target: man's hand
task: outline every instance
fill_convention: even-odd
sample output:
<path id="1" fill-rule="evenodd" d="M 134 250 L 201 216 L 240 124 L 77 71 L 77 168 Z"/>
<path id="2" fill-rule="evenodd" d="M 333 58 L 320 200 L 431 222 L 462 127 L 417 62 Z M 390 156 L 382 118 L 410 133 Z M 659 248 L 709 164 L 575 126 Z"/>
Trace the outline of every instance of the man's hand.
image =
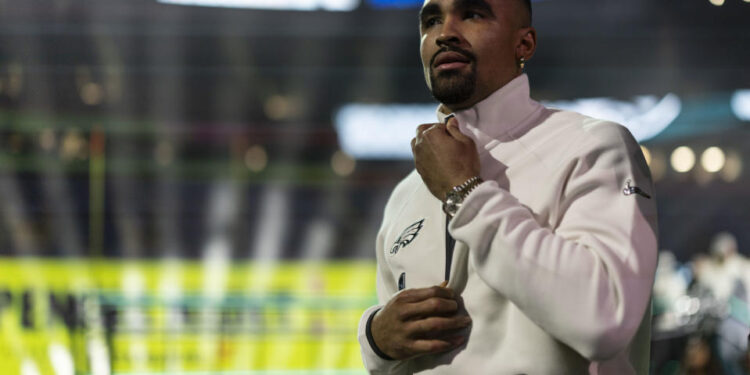
<path id="1" fill-rule="evenodd" d="M 435 286 L 428 288 L 408 289 L 393 297 L 374 317 L 371 326 L 371 333 L 378 348 L 393 359 L 405 359 L 426 354 L 448 351 L 463 344 L 466 338 L 460 330 L 468 326 L 471 322 L 470 317 L 464 313 L 459 313 L 460 299 L 451 289 L 445 287 L 445 282 L 439 286 Z"/>
<path id="2" fill-rule="evenodd" d="M 479 175 L 480 166 L 478 154 L 473 140 L 460 132 L 456 118 L 451 118 L 446 124 L 423 124 L 417 127 L 417 134 L 411 143 L 416 169 L 432 194 L 440 200 L 445 199 L 446 195 L 453 187 L 461 184 L 470 178 Z"/>

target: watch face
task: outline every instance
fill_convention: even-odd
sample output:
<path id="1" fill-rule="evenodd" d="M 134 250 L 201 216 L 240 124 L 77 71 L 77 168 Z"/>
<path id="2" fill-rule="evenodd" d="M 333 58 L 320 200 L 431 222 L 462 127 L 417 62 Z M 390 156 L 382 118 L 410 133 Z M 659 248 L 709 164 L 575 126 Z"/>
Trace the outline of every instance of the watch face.
<path id="1" fill-rule="evenodd" d="M 460 200 L 461 196 L 457 191 L 453 190 L 452 190 L 448 192 L 446 196 L 446 202 L 456 202 Z"/>
<path id="2" fill-rule="evenodd" d="M 444 205 L 444 210 L 446 214 L 450 215 L 452 217 L 457 212 L 460 205 L 455 203 L 451 203 L 451 204 L 446 203 L 445 207 Z"/>

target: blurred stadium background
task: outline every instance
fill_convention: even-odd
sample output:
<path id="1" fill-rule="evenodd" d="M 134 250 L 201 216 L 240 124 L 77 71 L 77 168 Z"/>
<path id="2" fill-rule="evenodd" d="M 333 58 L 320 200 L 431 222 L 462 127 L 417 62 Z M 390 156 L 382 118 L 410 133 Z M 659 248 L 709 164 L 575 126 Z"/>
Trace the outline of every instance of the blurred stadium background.
<path id="1" fill-rule="evenodd" d="M 374 302 L 374 239 L 390 189 L 412 169 L 408 142 L 418 122 L 433 122 L 435 105 L 424 85 L 418 53 L 417 14 L 419 0 L 0 0 L 0 374 L 362 374 L 355 329 L 361 312 Z M 710 373 L 743 373 L 747 368 L 750 217 L 750 6 L 747 0 L 535 0 L 534 22 L 539 34 L 539 51 L 527 66 L 534 99 L 625 123 L 641 141 L 653 172 L 659 208 L 660 266 L 654 298 L 653 374 L 677 374 L 700 368 Z"/>

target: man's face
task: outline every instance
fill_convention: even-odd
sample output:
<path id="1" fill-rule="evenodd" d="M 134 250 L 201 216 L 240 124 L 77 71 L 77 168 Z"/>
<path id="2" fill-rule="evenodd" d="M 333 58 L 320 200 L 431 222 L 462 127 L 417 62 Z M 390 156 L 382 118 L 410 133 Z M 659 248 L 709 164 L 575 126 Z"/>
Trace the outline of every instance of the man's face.
<path id="1" fill-rule="evenodd" d="M 520 74 L 520 70 L 517 64 L 516 48 L 521 40 L 519 30 L 523 25 L 521 4 L 516 0 L 426 0 L 420 13 L 421 56 L 426 82 L 434 97 L 453 111 L 472 106 Z"/>

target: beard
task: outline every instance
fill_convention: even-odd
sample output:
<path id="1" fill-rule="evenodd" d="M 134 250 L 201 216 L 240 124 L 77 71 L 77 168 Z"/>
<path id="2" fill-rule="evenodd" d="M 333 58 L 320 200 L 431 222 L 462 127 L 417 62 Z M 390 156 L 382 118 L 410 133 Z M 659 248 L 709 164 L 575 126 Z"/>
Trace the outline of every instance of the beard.
<path id="1" fill-rule="evenodd" d="M 462 103 L 466 101 L 473 95 L 476 85 L 476 71 L 475 64 L 471 63 L 469 72 L 455 71 L 440 72 L 437 76 L 432 68 L 430 71 L 431 93 L 434 98 L 441 103 L 448 105 L 453 105 Z"/>

